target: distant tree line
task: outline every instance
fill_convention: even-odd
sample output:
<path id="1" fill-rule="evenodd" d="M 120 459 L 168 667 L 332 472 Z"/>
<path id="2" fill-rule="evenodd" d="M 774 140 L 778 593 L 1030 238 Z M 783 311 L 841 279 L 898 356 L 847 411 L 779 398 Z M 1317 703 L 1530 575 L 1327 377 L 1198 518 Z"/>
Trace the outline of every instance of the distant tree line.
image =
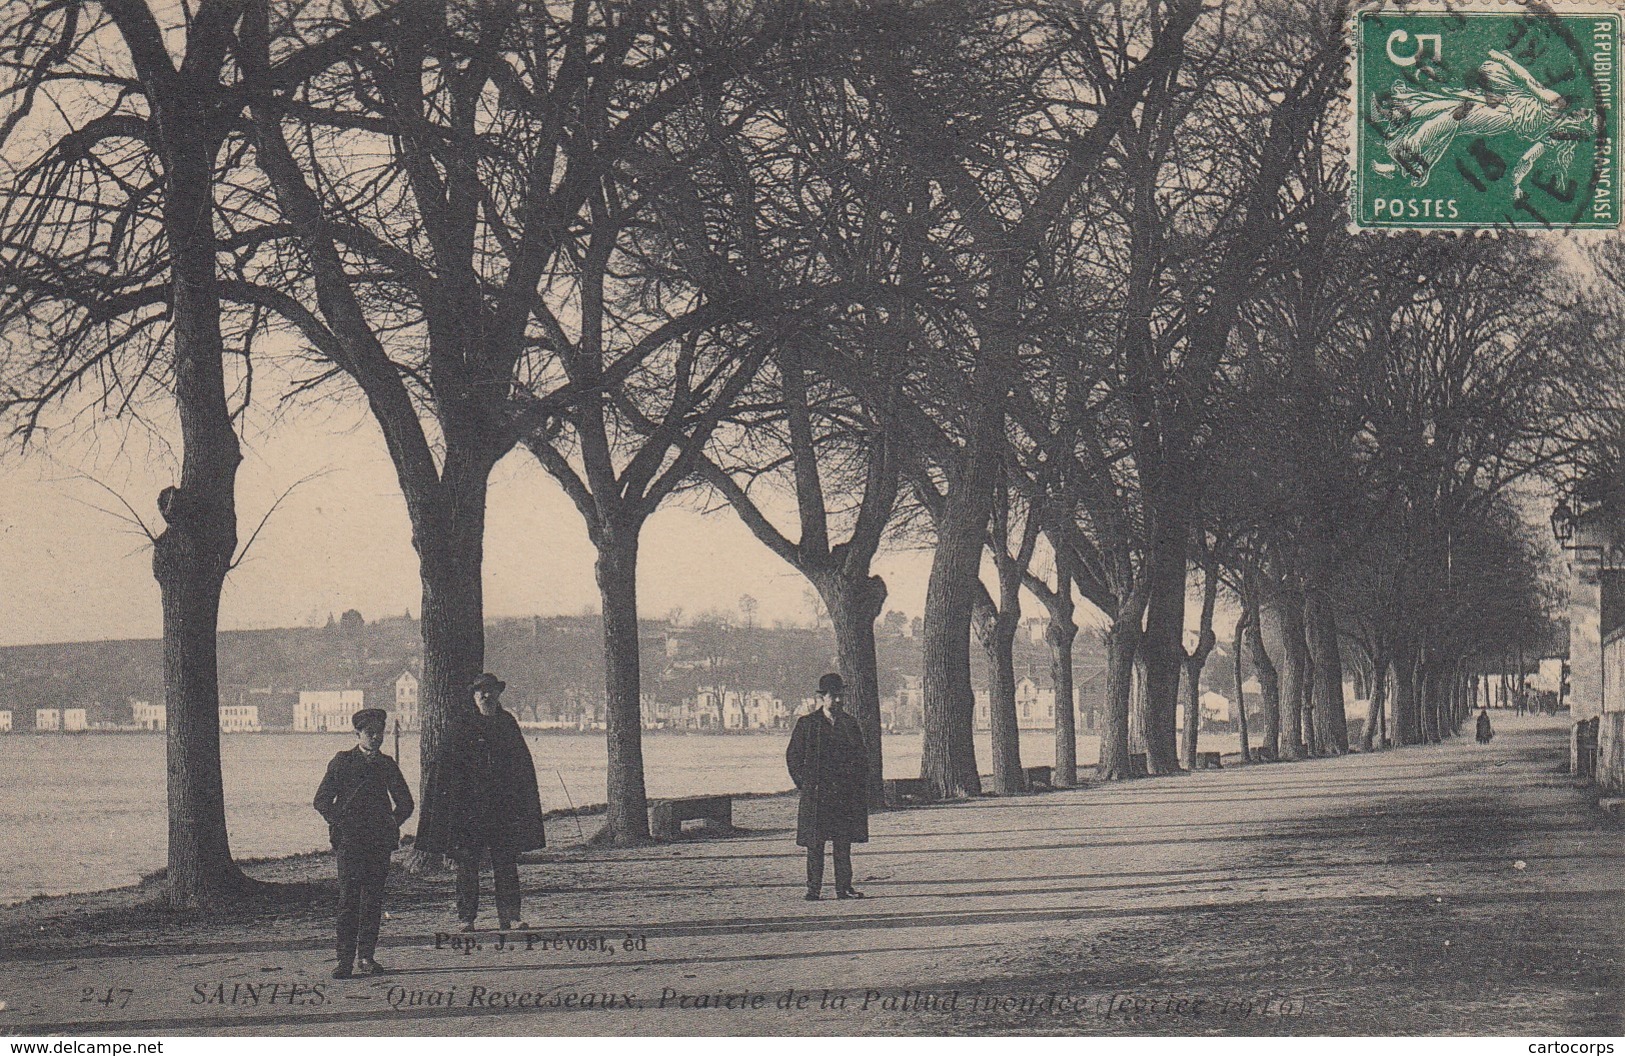
<path id="1" fill-rule="evenodd" d="M 424 775 L 432 784 L 447 722 L 486 661 L 481 562 L 491 469 L 515 449 L 535 458 L 578 509 L 598 556 L 609 767 L 606 841 L 648 840 L 640 718 L 637 571 L 642 526 L 676 492 L 704 491 L 806 578 L 827 613 L 882 797 L 875 628 L 888 594 L 872 563 L 888 541 L 932 547 L 923 631 L 925 738 L 921 775 L 939 798 L 983 792 L 972 736 L 971 645 L 979 642 L 992 676 L 993 790 L 1023 791 L 1012 654 L 1024 591 L 1044 605 L 1057 687 L 1057 781 L 1077 781 L 1071 657 L 1081 604 L 1103 620 L 1108 676 L 1097 778 L 1127 778 L 1136 750 L 1155 774 L 1194 764 L 1198 684 L 1227 598 L 1264 690 L 1264 728 L 1243 733 L 1274 759 L 1348 751 L 1341 669 L 1350 642 L 1374 689 L 1365 747 L 1451 736 L 1464 712 L 1467 664 L 1529 638 L 1544 621 L 1540 556 L 1514 508 L 1520 487 L 1587 458 L 1612 408 L 1576 388 L 1619 385 L 1599 335 L 1618 314 L 1600 293 L 1583 312 L 1552 250 L 1535 239 L 1358 238 L 1347 233 L 1341 2 L 1091 4 L 1067 0 L 572 0 L 203 0 L 173 7 L 136 0 L 0 1 L 0 129 L 9 176 L 0 189 L 0 400 L 24 443 L 63 415 L 103 422 L 150 414 L 179 422 L 180 480 L 160 496 L 152 563 L 163 597 L 170 810 L 169 897 L 179 905 L 230 897 L 249 886 L 229 855 L 220 777 L 215 643 L 221 585 L 241 550 L 234 493 L 240 415 L 255 393 L 255 366 L 293 346 L 291 401 L 339 399 L 366 406 L 386 443 L 409 514 L 422 582 Z"/>

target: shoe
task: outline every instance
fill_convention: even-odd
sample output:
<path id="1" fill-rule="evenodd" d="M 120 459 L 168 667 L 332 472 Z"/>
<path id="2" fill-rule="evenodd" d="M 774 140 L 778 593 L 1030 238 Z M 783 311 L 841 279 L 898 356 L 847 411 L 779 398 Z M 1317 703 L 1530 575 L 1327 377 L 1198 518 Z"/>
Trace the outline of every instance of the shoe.
<path id="1" fill-rule="evenodd" d="M 506 931 L 510 930 L 517 931 L 527 931 L 531 928 L 525 921 L 517 921 L 510 924 L 506 923 L 502 924 L 499 930 Z"/>
<path id="2" fill-rule="evenodd" d="M 836 892 L 839 899 L 861 899 L 867 897 L 862 893 L 851 888 Z"/>
<path id="3" fill-rule="evenodd" d="M 356 966 L 357 971 L 363 974 L 377 976 L 387 974 L 387 969 L 372 958 L 360 958 Z"/>
<path id="4" fill-rule="evenodd" d="M 353 973 L 351 965 L 346 963 L 340 963 L 332 971 L 332 978 L 337 979 L 346 979 L 351 978 Z"/>
<path id="5" fill-rule="evenodd" d="M 477 931 L 477 927 L 475 921 L 465 921 L 459 930 L 464 933 L 472 933 Z"/>
<path id="6" fill-rule="evenodd" d="M 816 901 L 820 900 L 820 893 L 813 891 L 808 891 L 804 896 L 804 900 L 809 901 Z"/>

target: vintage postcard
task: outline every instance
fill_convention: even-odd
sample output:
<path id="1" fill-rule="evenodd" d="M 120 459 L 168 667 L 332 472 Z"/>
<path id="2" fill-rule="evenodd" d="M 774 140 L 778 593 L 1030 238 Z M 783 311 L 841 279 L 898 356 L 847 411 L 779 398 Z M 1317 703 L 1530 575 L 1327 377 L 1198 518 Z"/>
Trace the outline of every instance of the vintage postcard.
<path id="1" fill-rule="evenodd" d="M 1094 1039 L 1516 1038 L 1519 1052 L 1605 1055 L 1625 1025 L 1625 250 L 1617 238 L 1620 10 L 1604 3 L 1359 6 L 1325 0 L 0 0 L 0 1044 L 10 1053 L 170 1056 L 281 1039 L 380 1053 L 417 1037 L 528 1049 L 556 1038 L 1028 1037 Z"/>

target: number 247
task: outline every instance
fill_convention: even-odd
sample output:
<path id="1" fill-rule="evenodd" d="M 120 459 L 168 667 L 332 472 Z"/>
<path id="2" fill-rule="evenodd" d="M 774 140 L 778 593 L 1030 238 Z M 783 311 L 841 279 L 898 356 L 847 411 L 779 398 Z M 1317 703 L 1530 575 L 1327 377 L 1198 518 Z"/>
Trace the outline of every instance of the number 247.
<path id="1" fill-rule="evenodd" d="M 109 988 L 99 996 L 96 988 L 84 987 L 82 993 L 80 1003 L 95 1003 L 107 1006 L 112 1006 L 116 1004 L 119 1009 L 126 1008 L 133 993 L 133 988 Z"/>

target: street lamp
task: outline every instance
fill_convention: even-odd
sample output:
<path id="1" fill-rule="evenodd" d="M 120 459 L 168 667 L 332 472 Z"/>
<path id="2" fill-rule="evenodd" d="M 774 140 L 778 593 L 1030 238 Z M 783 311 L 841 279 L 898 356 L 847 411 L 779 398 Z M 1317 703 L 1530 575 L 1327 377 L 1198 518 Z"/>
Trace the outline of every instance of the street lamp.
<path id="1" fill-rule="evenodd" d="M 1551 516 L 1551 524 L 1554 535 L 1559 544 L 1566 548 L 1574 536 L 1579 513 L 1574 504 L 1574 500 L 1570 499 L 1566 502 L 1560 501 L 1555 507 Z"/>
<path id="2" fill-rule="evenodd" d="M 1565 501 L 1560 501 L 1551 514 L 1551 524 L 1554 535 L 1561 549 L 1573 553 L 1578 561 L 1585 555 L 1593 555 L 1597 566 L 1601 571 L 1612 572 L 1625 568 L 1625 540 L 1611 544 L 1581 543 L 1576 541 L 1580 519 L 1593 511 L 1582 508 L 1579 497 L 1571 496 Z"/>

